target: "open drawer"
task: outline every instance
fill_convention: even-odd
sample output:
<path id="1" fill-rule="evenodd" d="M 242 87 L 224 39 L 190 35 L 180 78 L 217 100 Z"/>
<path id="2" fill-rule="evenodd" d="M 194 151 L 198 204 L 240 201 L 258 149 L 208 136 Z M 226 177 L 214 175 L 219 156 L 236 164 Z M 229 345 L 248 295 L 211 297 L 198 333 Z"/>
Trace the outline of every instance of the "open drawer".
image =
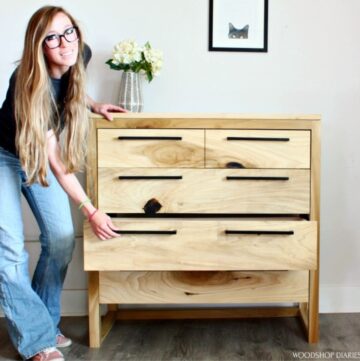
<path id="1" fill-rule="evenodd" d="M 211 220 L 125 219 L 118 220 L 112 220 L 121 230 L 118 238 L 104 241 L 100 240 L 93 234 L 89 225 L 85 223 L 84 232 L 84 259 L 85 270 L 110 271 L 167 271 L 186 270 L 190 271 L 233 270 L 312 270 L 317 268 L 317 223 L 308 221 L 262 221 L 223 220 L 219 221 Z"/>

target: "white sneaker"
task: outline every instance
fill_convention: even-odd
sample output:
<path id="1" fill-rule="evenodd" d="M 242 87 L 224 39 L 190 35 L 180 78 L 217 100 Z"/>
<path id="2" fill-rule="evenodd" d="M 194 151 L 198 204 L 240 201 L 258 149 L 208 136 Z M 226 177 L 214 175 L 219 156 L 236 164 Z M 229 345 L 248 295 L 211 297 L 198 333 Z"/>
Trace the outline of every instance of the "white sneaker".
<path id="1" fill-rule="evenodd" d="M 56 337 L 56 347 L 59 348 L 63 348 L 68 347 L 72 344 L 72 340 L 71 339 L 66 337 L 62 334 L 58 334 Z"/>
<path id="2" fill-rule="evenodd" d="M 37 354 L 30 359 L 33 361 L 65 361 L 63 354 L 58 350 L 54 347 L 50 347 L 52 348 L 47 348 Z"/>

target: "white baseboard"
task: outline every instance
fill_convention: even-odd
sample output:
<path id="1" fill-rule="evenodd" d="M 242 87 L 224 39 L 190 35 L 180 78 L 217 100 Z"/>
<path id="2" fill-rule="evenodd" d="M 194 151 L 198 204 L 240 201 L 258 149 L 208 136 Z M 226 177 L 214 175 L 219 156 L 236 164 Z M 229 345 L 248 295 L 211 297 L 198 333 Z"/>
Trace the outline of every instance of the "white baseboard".
<path id="1" fill-rule="evenodd" d="M 360 285 L 354 286 L 332 285 L 328 285 L 320 285 L 320 296 L 319 305 L 320 313 L 360 313 Z"/>
<path id="2" fill-rule="evenodd" d="M 324 286 L 320 286 L 320 303 L 319 305 L 320 313 L 356 313 L 360 312 L 360 286 L 322 285 Z M 88 315 L 87 290 L 64 290 L 62 294 L 62 316 L 83 316 Z M 209 305 L 197 305 L 197 307 L 211 306 Z M 3 317 L 3 313 L 0 309 L 0 317 Z M 237 306 L 233 304 L 229 307 Z M 166 305 L 162 305 L 162 307 L 166 307 Z M 191 308 L 195 306 L 187 306 Z M 169 307 L 175 307 L 170 305 L 169 305 Z M 138 305 L 136 308 L 140 308 Z"/>
<path id="3" fill-rule="evenodd" d="M 63 290 L 62 295 L 62 316 L 84 316 L 88 314 L 87 290 Z M 0 317 L 4 317 L 4 313 L 0 307 Z"/>
<path id="4" fill-rule="evenodd" d="M 63 290 L 62 295 L 62 316 L 84 316 L 88 314 L 88 294 L 87 290 Z"/>

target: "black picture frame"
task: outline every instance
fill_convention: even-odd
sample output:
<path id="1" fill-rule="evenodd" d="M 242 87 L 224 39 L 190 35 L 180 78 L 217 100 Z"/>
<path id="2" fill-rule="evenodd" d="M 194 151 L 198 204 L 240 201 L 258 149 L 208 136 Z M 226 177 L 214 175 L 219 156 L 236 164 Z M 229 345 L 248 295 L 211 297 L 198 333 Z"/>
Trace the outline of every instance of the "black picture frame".
<path id="1" fill-rule="evenodd" d="M 269 0 L 209 0 L 209 38 L 208 51 L 239 52 L 268 52 L 268 12 Z"/>

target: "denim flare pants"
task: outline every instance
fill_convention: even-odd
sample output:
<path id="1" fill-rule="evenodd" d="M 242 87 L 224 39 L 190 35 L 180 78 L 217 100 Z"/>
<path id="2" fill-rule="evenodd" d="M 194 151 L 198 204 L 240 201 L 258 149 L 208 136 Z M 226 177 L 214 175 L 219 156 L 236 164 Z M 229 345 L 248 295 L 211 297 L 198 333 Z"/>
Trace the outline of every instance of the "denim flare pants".
<path id="1" fill-rule="evenodd" d="M 54 175 L 49 170 L 48 177 L 49 187 L 43 187 L 38 184 L 27 186 L 25 173 L 21 169 L 19 159 L 9 152 L 0 147 L 0 303 L 6 318 L 10 337 L 14 345 L 23 358 L 28 359 L 45 348 L 55 346 L 56 340 L 56 335 L 60 332 L 58 328 L 61 313 L 60 308 L 61 292 L 68 265 L 71 259 L 74 246 L 74 233 L 68 197 L 57 181 Z M 24 195 L 36 219 L 40 229 L 41 254 L 31 282 L 28 269 L 28 255 L 24 247 L 24 239 L 21 202 L 21 193 Z"/>

